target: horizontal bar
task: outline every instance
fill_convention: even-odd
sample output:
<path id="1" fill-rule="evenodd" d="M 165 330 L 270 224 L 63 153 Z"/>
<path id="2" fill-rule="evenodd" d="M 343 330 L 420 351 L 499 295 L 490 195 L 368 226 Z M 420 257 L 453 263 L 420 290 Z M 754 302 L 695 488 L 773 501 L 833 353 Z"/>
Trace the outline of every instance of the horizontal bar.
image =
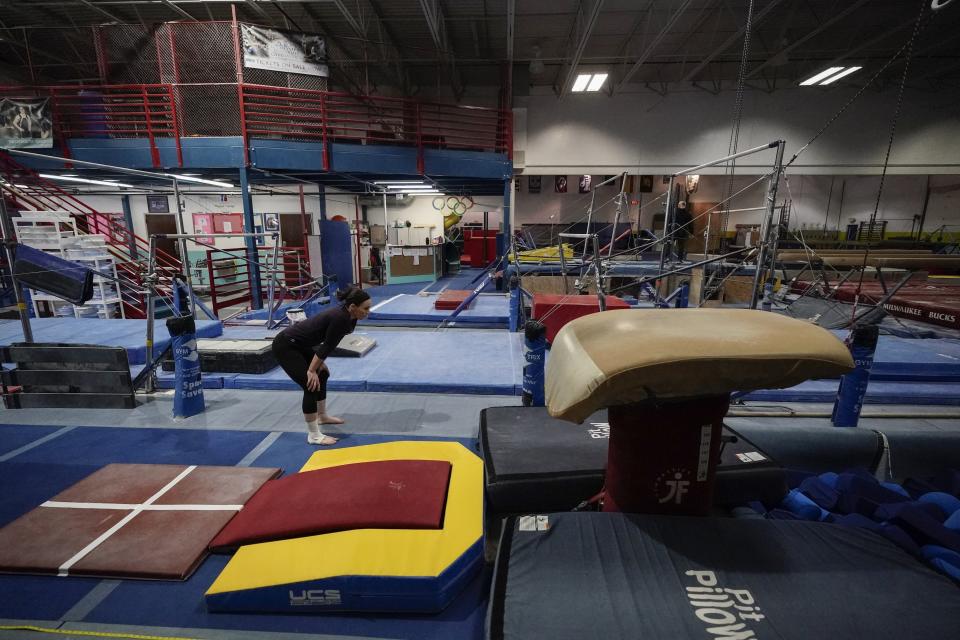
<path id="1" fill-rule="evenodd" d="M 222 237 L 259 237 L 268 236 L 275 238 L 279 236 L 278 232 L 267 233 L 212 233 L 190 234 L 151 234 L 151 237 L 171 239 L 181 239 L 202 238 L 211 237 L 215 238 Z"/>
<path id="2" fill-rule="evenodd" d="M 741 157 L 749 155 L 775 147 L 783 142 L 778 140 L 773 142 L 740 152 L 700 165 L 679 171 L 673 174 L 673 178 L 696 172 L 701 169 L 706 168 Z"/>

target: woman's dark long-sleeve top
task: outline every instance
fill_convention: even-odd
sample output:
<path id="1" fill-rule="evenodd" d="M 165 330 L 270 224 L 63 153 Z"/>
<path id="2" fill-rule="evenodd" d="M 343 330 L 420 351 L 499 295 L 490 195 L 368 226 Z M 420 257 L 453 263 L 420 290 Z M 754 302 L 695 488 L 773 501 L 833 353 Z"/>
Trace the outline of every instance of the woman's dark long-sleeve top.
<path id="1" fill-rule="evenodd" d="M 320 360 L 324 360 L 330 355 L 344 337 L 354 331 L 357 320 L 352 318 L 346 307 L 339 306 L 297 323 L 284 330 L 282 334 L 299 346 L 312 350 Z"/>

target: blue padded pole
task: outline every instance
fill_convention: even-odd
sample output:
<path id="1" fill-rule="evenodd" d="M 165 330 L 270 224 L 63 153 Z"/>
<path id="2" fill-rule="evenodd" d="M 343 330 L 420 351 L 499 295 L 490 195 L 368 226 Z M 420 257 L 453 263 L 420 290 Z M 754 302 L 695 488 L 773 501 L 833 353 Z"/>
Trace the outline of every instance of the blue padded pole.
<path id="1" fill-rule="evenodd" d="M 257 238 L 251 235 L 245 238 L 248 273 L 250 279 L 251 293 L 251 305 L 253 309 L 263 309 L 263 300 L 257 249 Z M 255 226 L 254 213 L 250 191 L 248 170 L 245 166 L 239 169 L 245 232 L 252 234 L 255 233 Z"/>
<path id="2" fill-rule="evenodd" d="M 832 417 L 833 425 L 839 427 L 857 427 L 864 398 L 867 391 L 870 372 L 879 335 L 879 328 L 875 325 L 854 325 L 847 342 L 855 363 L 855 369 L 841 377 Z"/>
<path id="3" fill-rule="evenodd" d="M 536 320 L 530 320 L 525 325 L 524 356 L 526 363 L 523 369 L 523 384 L 522 401 L 524 406 L 545 406 L 545 391 L 544 387 L 545 379 L 546 325 Z"/>
<path id="4" fill-rule="evenodd" d="M 519 327 L 519 320 L 521 301 L 520 291 L 517 276 L 512 276 L 509 282 L 510 291 L 509 312 L 509 332 L 516 332 Z"/>

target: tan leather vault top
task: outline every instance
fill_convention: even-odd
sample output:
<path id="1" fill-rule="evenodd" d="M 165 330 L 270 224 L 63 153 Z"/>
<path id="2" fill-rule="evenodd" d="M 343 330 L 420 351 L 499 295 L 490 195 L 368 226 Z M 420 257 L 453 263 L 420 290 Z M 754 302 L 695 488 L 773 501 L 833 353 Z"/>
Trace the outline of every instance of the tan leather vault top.
<path id="1" fill-rule="evenodd" d="M 654 310 L 613 310 L 581 317 L 565 325 L 555 337 L 547 364 L 545 389 L 547 409 L 552 416 L 579 423 L 600 408 L 651 399 L 698 397 L 767 388 L 786 388 L 812 378 L 837 377 L 855 366 L 847 347 L 829 331 L 806 322 L 764 311 L 716 309 L 658 309 Z"/>

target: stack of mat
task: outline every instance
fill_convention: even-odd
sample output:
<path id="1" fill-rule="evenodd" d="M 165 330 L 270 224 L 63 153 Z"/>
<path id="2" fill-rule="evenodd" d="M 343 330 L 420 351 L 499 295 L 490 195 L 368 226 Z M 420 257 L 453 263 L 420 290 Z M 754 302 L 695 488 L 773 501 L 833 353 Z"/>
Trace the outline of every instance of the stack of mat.
<path id="1" fill-rule="evenodd" d="M 469 290 L 446 290 L 439 295 L 435 301 L 434 308 L 438 310 L 456 310 L 473 292 Z"/>
<path id="2" fill-rule="evenodd" d="M 839 474 L 829 472 L 807 477 L 785 497 L 778 507 L 768 511 L 761 505 L 755 503 L 750 506 L 770 519 L 795 519 L 819 521 L 866 529 L 883 536 L 918 558 L 922 558 L 960 582 L 960 471 L 946 471 L 929 481 L 907 479 L 903 483 L 879 482 L 869 473 L 855 470 Z"/>
<path id="3" fill-rule="evenodd" d="M 567 295 L 541 294 L 537 293 L 533 295 L 532 312 L 531 317 L 545 323 L 547 341 L 551 343 L 561 328 L 574 319 L 600 311 L 599 306 L 599 301 L 596 295 Z M 620 309 L 628 309 L 629 305 L 621 299 L 614 296 L 606 296 L 606 304 L 607 310 Z"/>

